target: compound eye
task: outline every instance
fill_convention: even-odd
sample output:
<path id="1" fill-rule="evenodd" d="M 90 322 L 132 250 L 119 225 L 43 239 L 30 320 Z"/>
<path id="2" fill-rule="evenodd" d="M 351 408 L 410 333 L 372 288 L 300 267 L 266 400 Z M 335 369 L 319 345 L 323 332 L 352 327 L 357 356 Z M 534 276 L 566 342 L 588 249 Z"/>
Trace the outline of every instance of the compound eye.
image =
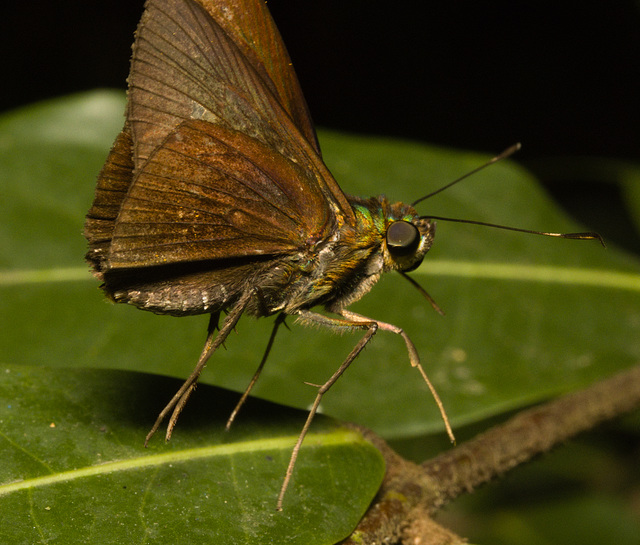
<path id="1" fill-rule="evenodd" d="M 406 256 L 415 253 L 420 243 L 420 234 L 416 226 L 406 221 L 396 221 L 388 227 L 386 236 L 387 246 L 391 254 L 395 256 Z"/>

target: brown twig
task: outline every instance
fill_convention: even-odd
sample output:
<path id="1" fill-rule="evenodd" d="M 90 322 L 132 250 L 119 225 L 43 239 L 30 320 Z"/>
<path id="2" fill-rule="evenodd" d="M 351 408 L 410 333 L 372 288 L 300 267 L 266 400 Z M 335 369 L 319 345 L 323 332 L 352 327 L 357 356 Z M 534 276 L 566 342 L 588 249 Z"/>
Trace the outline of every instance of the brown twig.
<path id="1" fill-rule="evenodd" d="M 626 413 L 640 406 L 640 365 L 582 390 L 567 395 L 534 408 L 522 411 L 504 423 L 420 465 L 416 465 L 401 458 L 381 439 L 371 432 L 360 430 L 382 451 L 387 463 L 387 476 L 373 504 L 353 534 L 342 545 L 385 543 L 421 543 L 427 545 L 462 543 L 463 539 L 434 523 L 429 517 L 447 502 L 501 475 L 536 456 L 547 451 L 579 433 L 593 428 L 601 423 Z"/>

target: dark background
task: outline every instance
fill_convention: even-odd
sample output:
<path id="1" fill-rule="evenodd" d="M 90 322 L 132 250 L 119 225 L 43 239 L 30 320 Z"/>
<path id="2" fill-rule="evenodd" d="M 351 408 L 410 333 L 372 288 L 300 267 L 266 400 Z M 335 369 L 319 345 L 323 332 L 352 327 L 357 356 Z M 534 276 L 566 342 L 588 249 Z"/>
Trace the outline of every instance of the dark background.
<path id="1" fill-rule="evenodd" d="M 316 124 L 359 133 L 406 137 L 431 143 L 496 153 L 518 140 L 525 145 L 517 160 L 536 166 L 543 158 L 579 156 L 606 157 L 638 161 L 640 146 L 640 5 L 634 0 L 569 2 L 374 2 L 362 0 L 269 0 L 269 5 L 288 47 Z M 38 100 L 99 87 L 124 88 L 134 30 L 142 10 L 142 0 L 67 0 L 59 1 L 14 2 L 4 13 L 0 64 L 3 76 L 0 110 L 6 110 Z M 640 249 L 632 223 L 627 219 L 617 187 L 606 180 L 576 179 L 559 181 L 545 173 L 547 188 L 581 221 L 631 249 Z"/>

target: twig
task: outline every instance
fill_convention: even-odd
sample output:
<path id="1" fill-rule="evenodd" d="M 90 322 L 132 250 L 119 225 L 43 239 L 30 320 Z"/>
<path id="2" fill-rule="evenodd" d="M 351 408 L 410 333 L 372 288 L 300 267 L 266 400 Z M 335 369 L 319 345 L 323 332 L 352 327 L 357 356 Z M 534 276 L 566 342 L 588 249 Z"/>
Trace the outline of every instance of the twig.
<path id="1" fill-rule="evenodd" d="M 401 458 L 380 438 L 368 430 L 359 430 L 380 449 L 387 463 L 387 473 L 382 486 L 371 507 L 351 537 L 344 541 L 343 545 L 386 543 L 420 543 L 427 545 L 465 542 L 461 538 L 440 527 L 429 518 L 444 504 L 507 472 L 537 455 L 546 452 L 570 438 L 601 423 L 626 413 L 640 406 L 640 365 L 584 389 L 521 412 L 504 423 L 420 465 L 416 465 Z M 429 535 L 419 535 L 415 532 L 425 532 L 427 527 Z"/>

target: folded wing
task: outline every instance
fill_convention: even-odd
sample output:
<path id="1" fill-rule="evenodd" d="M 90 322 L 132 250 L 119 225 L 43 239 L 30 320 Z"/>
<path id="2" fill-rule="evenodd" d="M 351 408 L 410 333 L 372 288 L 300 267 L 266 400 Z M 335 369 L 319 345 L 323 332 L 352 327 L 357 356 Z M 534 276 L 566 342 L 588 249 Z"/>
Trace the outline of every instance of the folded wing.
<path id="1" fill-rule="evenodd" d="M 307 241 L 328 235 L 334 222 L 354 222 L 353 213 L 347 199 L 323 163 L 307 107 L 280 36 L 262 0 L 229 1 L 201 0 L 150 0 L 137 31 L 129 80 L 127 121 L 98 180 L 96 196 L 85 226 L 85 235 L 90 242 L 89 260 L 98 274 L 110 268 L 141 267 L 203 259 L 283 253 L 304 247 Z"/>
<path id="2" fill-rule="evenodd" d="M 309 171 L 246 135 L 201 121 L 192 121 L 181 124 L 150 157 L 136 178 L 123 202 L 112 237 L 108 268 L 129 268 L 228 258 L 279 254 L 303 250 L 311 245 L 330 229 L 334 216 L 317 185 L 308 182 Z"/>

